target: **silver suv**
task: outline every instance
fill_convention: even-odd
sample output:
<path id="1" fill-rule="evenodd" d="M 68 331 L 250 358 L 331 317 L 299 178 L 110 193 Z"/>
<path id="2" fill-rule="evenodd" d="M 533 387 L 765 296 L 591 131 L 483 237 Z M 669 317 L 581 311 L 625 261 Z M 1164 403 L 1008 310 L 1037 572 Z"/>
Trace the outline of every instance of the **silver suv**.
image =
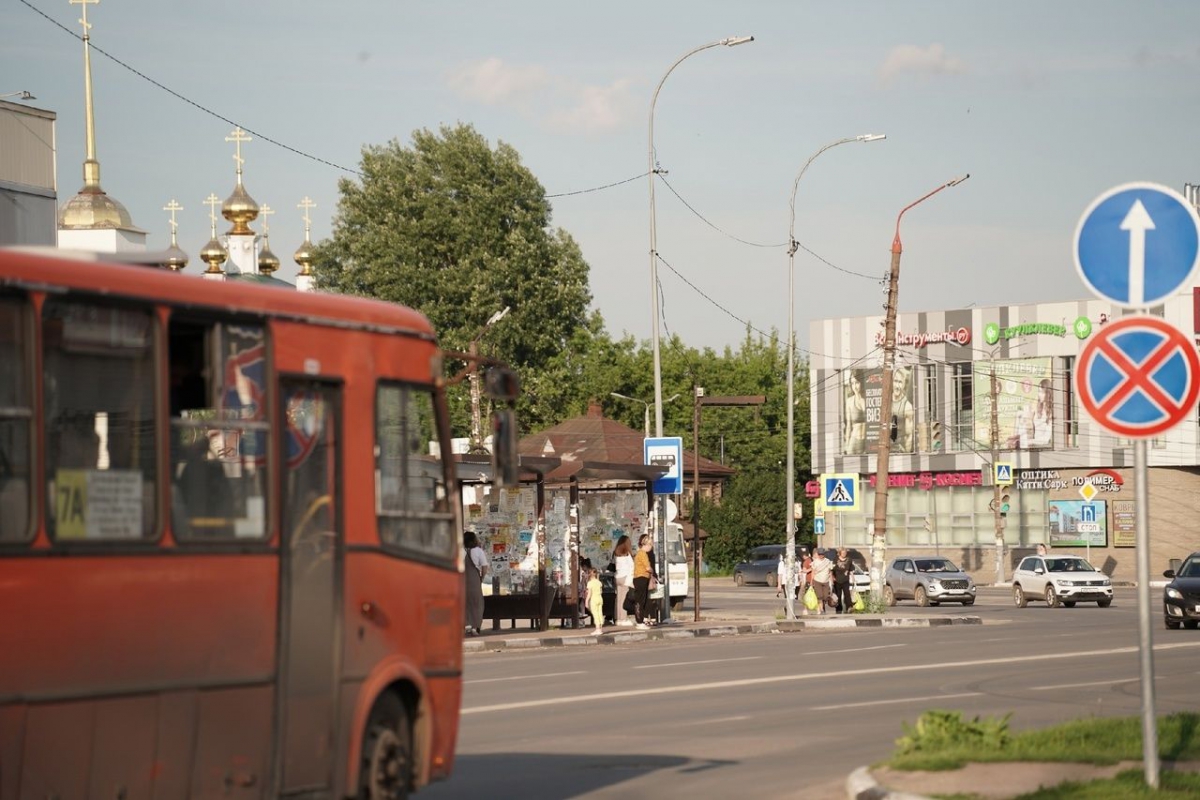
<path id="1" fill-rule="evenodd" d="M 1096 602 L 1099 607 L 1107 607 L 1111 605 L 1113 597 L 1112 583 L 1108 576 L 1098 571 L 1086 560 L 1077 556 L 1048 556 L 1029 556 L 1022 560 L 1013 574 L 1013 600 L 1017 607 L 1024 608 L 1030 600 L 1044 600 L 1048 607 L 1065 606 L 1069 608 L 1075 606 L 1077 602 Z"/>
<path id="2" fill-rule="evenodd" d="M 895 605 L 898 599 L 912 598 L 918 606 L 937 605 L 944 602 L 956 602 L 966 606 L 974 605 L 976 595 L 976 587 L 971 577 L 959 569 L 953 562 L 941 557 L 903 557 L 893 560 L 885 575 L 884 600 L 890 606 Z"/>

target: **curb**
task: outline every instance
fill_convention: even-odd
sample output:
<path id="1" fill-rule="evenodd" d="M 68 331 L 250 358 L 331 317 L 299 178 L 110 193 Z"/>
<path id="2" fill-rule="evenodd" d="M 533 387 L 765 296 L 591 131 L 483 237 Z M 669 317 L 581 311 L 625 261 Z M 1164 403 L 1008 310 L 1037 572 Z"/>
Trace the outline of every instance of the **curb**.
<path id="1" fill-rule="evenodd" d="M 485 636 L 463 640 L 463 653 L 537 648 L 542 647 L 580 647 L 622 644 L 652 640 L 673 640 L 769 633 L 787 633 L 805 630 L 828 630 L 858 628 L 883 628 L 938 627 L 952 625 L 982 625 L 982 618 L 975 616 L 957 617 L 881 618 L 841 618 L 825 620 L 800 620 L 756 623 L 716 624 L 701 628 L 655 627 L 648 630 L 619 630 L 597 636 L 582 629 L 563 634 L 558 633 L 532 637 L 493 638 Z"/>
<path id="2" fill-rule="evenodd" d="M 893 791 L 878 783 L 871 773 L 869 767 L 864 766 L 857 769 L 848 776 L 846 783 L 846 791 L 848 800 L 931 800 L 925 796 L 904 792 Z"/>

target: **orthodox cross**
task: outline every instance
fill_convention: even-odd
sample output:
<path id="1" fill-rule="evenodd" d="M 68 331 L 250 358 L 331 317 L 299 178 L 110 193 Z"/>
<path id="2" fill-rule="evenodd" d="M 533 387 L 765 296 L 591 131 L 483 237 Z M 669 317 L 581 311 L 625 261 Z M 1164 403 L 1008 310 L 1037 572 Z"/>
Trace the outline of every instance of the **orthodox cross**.
<path id="1" fill-rule="evenodd" d="M 242 173 L 242 165 L 244 161 L 240 154 L 241 144 L 244 142 L 249 142 L 253 139 L 239 126 L 234 129 L 230 136 L 225 137 L 225 142 L 235 142 L 236 153 L 233 157 L 237 165 L 237 173 L 239 180 Z"/>
<path id="2" fill-rule="evenodd" d="M 205 204 L 210 207 L 211 235 L 215 240 L 216 234 L 216 207 L 222 203 L 221 199 L 214 193 L 210 193 L 209 197 L 205 199 Z"/>
<path id="3" fill-rule="evenodd" d="M 269 205 L 263 204 L 260 209 L 260 216 L 262 220 L 263 232 L 265 238 L 269 235 L 269 216 L 277 213 Z"/>
<path id="4" fill-rule="evenodd" d="M 176 212 L 184 210 L 182 206 L 178 203 L 176 199 L 172 198 L 168 205 L 164 206 L 162 210 L 170 212 L 170 223 L 171 227 L 172 245 L 176 245 L 177 222 L 175 217 Z"/>
<path id="5" fill-rule="evenodd" d="M 303 209 L 304 213 L 303 217 L 305 222 L 306 240 L 307 240 L 310 230 L 311 222 L 309 212 L 310 209 L 316 207 L 316 203 L 307 196 L 306 195 L 297 207 Z"/>
<path id="6" fill-rule="evenodd" d="M 87 21 L 87 5 L 98 4 L 100 0 L 69 0 L 69 5 L 82 5 L 82 18 L 78 20 L 84 28 L 83 38 L 86 42 L 89 38 L 89 31 L 92 26 Z"/>

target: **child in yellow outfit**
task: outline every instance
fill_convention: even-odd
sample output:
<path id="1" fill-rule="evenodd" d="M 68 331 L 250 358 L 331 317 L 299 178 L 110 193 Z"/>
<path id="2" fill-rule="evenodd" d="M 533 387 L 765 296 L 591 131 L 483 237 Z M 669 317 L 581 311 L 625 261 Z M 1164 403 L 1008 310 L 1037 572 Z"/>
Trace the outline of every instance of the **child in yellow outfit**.
<path id="1" fill-rule="evenodd" d="M 590 570 L 587 586 L 587 604 L 595 625 L 593 635 L 600 635 L 603 631 L 604 616 L 603 609 L 603 590 L 598 571 L 594 568 Z"/>

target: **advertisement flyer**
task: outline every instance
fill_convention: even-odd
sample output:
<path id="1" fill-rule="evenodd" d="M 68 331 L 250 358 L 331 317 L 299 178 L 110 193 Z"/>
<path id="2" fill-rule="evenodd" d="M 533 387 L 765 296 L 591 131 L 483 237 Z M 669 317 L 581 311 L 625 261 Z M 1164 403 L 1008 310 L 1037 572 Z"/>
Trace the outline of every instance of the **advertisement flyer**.
<path id="1" fill-rule="evenodd" d="M 881 428 L 880 421 L 883 392 L 883 370 L 875 368 L 843 370 L 842 453 L 849 455 L 870 453 L 877 450 Z M 893 376 L 892 407 L 891 422 L 882 427 L 890 436 L 891 423 L 895 422 L 897 436 L 892 445 L 892 452 L 914 452 L 916 443 L 916 419 L 912 367 L 896 367 Z"/>

